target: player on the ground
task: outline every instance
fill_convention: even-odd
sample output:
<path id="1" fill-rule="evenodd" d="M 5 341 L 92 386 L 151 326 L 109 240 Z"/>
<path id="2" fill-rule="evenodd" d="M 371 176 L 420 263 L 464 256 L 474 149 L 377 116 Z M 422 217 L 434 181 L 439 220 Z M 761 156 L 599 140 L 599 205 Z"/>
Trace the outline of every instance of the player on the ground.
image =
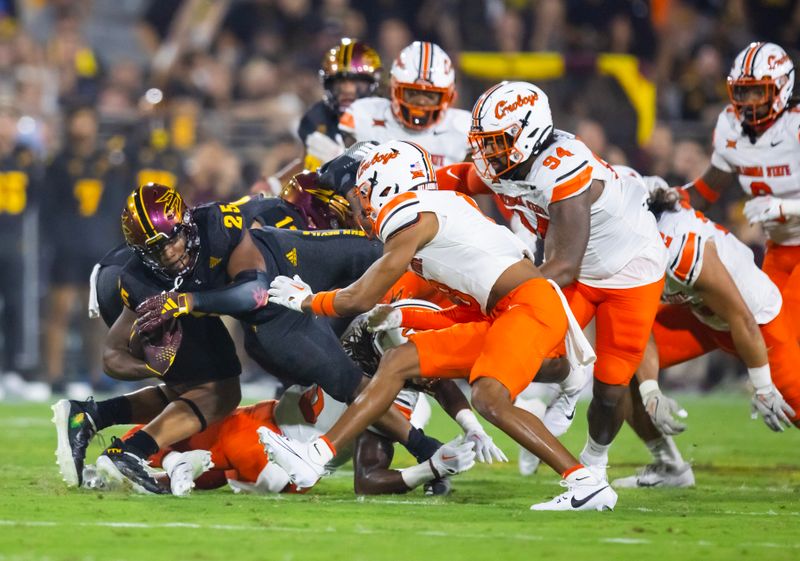
<path id="1" fill-rule="evenodd" d="M 613 510 L 617 497 L 607 484 L 581 465 L 530 413 L 513 406 L 513 398 L 532 381 L 543 359 L 566 340 L 571 360 L 588 363 L 595 357 L 555 284 L 545 280 L 530 258 L 528 248 L 513 233 L 482 215 L 472 199 L 458 193 L 436 191 L 436 177 L 428 154 L 416 144 L 396 140 L 377 147 L 362 161 L 357 174 L 357 192 L 348 195 L 352 205 L 361 200 L 364 226 L 385 242 L 383 255 L 359 280 L 344 289 L 316 293 L 300 278 L 277 277 L 270 287 L 270 299 L 294 310 L 329 316 L 368 311 L 409 266 L 463 304 L 438 312 L 401 311 L 385 306 L 377 309 L 371 318 L 373 327 L 379 330 L 401 326 L 428 330 L 411 334 L 409 341 L 385 354 L 374 378 L 336 425 L 321 438 L 309 443 L 294 442 L 266 429 L 259 431 L 274 460 L 283 465 L 299 487 L 314 485 L 339 447 L 348 443 L 386 410 L 407 380 L 414 378 L 470 378 L 473 405 L 487 419 L 539 456 L 565 479 L 568 491 L 551 501 L 531 507 L 537 510 Z"/>
<path id="2" fill-rule="evenodd" d="M 732 187 L 738 182 L 746 195 L 754 197 L 745 204 L 745 214 L 752 223 L 761 223 L 769 239 L 762 269 L 780 289 L 792 328 L 800 336 L 800 224 L 800 109 L 793 95 L 795 68 L 787 52 L 775 43 L 759 42 L 751 44 L 736 56 L 728 77 L 728 91 L 731 104 L 719 115 L 713 137 L 713 151 L 709 168 L 702 176 L 688 185 L 694 207 L 701 209 L 717 200 L 723 190 Z"/>
<path id="3" fill-rule="evenodd" d="M 391 68 L 391 99 L 375 97 L 357 100 L 342 114 L 339 125 L 347 144 L 358 141 L 376 141 L 380 143 L 392 140 L 407 140 L 417 143 L 430 153 L 432 164 L 436 167 L 463 161 L 469 152 L 467 138 L 470 122 L 469 112 L 451 106 L 455 100 L 455 70 L 449 57 L 437 44 L 426 42 L 416 41 L 401 51 Z"/>
<path id="4" fill-rule="evenodd" d="M 629 383 L 643 355 L 661 295 L 667 254 L 652 215 L 643 207 L 640 187 L 623 179 L 573 135 L 554 129 L 546 93 L 532 83 L 508 82 L 491 87 L 475 104 L 470 138 L 476 163 L 445 167 L 449 177 L 460 176 L 451 187 L 470 192 L 497 192 L 507 208 L 515 212 L 527 228 L 545 240 L 545 261 L 540 272 L 563 287 L 572 310 L 582 327 L 595 317 L 597 361 L 594 365 L 593 398 L 588 409 L 589 435 L 579 459 L 605 478 L 608 450 L 623 421 L 621 406 Z M 564 400 L 561 415 L 572 416 L 574 401 Z"/>
<path id="5" fill-rule="evenodd" d="M 800 382 L 796 370 L 800 355 L 800 346 L 791 332 L 778 288 L 754 263 L 752 251 L 724 228 L 714 223 L 680 199 L 680 191 L 670 188 L 659 177 L 642 178 L 642 187 L 649 190 L 648 206 L 657 218 L 659 229 L 668 247 L 669 259 L 664 297 L 666 302 L 659 309 L 653 329 L 653 335 L 637 375 L 638 384 L 632 384 L 633 410 L 631 425 L 653 454 L 654 461 L 636 475 L 615 481 L 615 485 L 631 487 L 667 486 L 685 487 L 695 484 L 691 466 L 683 460 L 671 438 L 686 427 L 672 416 L 678 409 L 674 402 L 662 394 L 658 386 L 658 369 L 681 363 L 719 348 L 739 356 L 747 366 L 750 380 L 755 389 L 751 404 L 772 430 L 781 431 L 792 423 L 800 427 Z M 618 168 L 620 174 L 637 174 L 634 170 Z"/>

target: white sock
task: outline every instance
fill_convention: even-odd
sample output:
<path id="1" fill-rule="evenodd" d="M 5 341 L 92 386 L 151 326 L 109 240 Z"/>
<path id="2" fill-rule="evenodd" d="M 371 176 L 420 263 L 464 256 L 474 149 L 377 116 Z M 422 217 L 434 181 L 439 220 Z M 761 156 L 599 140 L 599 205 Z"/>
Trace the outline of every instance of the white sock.
<path id="1" fill-rule="evenodd" d="M 584 465 L 606 467 L 608 464 L 608 451 L 611 445 L 603 445 L 596 442 L 587 434 L 587 441 L 585 446 L 580 455 L 580 460 Z"/>
<path id="2" fill-rule="evenodd" d="M 321 466 L 323 466 L 333 459 L 334 455 L 333 449 L 326 439 L 320 437 L 309 444 L 308 450 L 310 459 Z"/>
<path id="3" fill-rule="evenodd" d="M 679 466 L 684 464 L 684 461 L 671 436 L 662 436 L 662 437 L 646 442 L 646 444 L 652 455 L 655 463 L 663 463 L 672 466 Z"/>

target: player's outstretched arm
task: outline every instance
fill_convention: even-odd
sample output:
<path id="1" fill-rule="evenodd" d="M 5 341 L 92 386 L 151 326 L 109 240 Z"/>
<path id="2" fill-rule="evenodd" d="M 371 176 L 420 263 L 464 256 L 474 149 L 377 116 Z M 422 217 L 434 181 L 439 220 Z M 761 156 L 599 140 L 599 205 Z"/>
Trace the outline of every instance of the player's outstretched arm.
<path id="1" fill-rule="evenodd" d="M 383 255 L 369 267 L 362 277 L 347 287 L 339 290 L 312 293 L 310 287 L 297 276 L 293 279 L 283 276 L 276 277 L 270 285 L 269 294 L 271 301 L 297 311 L 326 316 L 350 316 L 370 310 L 378 303 L 400 277 L 404 274 L 417 251 L 432 240 L 438 230 L 438 220 L 430 213 L 423 213 L 416 223 L 392 236 L 385 242 Z"/>
<path id="2" fill-rule="evenodd" d="M 737 177 L 734 173 L 725 171 L 718 168 L 713 165 L 709 165 L 708 169 L 704 172 L 702 176 L 682 187 L 689 194 L 691 206 L 698 210 L 705 210 L 712 204 L 717 201 L 723 191 L 734 186 L 737 181 Z"/>
<path id="3" fill-rule="evenodd" d="M 733 280 L 719 258 L 714 244 L 710 241 L 706 243 L 702 268 L 694 286 L 697 293 L 713 312 L 728 323 L 735 348 L 747 367 L 749 377 L 756 391 L 752 401 L 753 409 L 761 415 L 767 425 L 774 431 L 784 431 L 784 426 L 793 426 L 788 416 L 793 416 L 794 412 L 772 383 L 766 345 L 756 320 L 747 306 Z"/>

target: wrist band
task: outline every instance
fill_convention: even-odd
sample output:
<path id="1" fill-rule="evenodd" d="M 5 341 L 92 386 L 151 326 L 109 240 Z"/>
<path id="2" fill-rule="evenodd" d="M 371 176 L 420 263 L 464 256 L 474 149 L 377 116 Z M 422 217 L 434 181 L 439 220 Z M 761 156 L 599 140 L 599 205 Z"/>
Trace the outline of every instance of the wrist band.
<path id="1" fill-rule="evenodd" d="M 639 384 L 639 390 L 643 403 L 647 395 L 660 391 L 658 383 L 656 380 L 645 380 Z"/>
<path id="2" fill-rule="evenodd" d="M 339 289 L 329 291 L 322 291 L 314 294 L 311 304 L 312 311 L 315 315 L 331 317 L 341 317 L 336 312 L 333 305 L 336 293 L 338 293 Z"/>
<path id="3" fill-rule="evenodd" d="M 767 364 L 762 366 L 753 368 L 748 368 L 748 375 L 751 382 L 756 390 L 761 389 L 772 384 L 769 364 Z"/>

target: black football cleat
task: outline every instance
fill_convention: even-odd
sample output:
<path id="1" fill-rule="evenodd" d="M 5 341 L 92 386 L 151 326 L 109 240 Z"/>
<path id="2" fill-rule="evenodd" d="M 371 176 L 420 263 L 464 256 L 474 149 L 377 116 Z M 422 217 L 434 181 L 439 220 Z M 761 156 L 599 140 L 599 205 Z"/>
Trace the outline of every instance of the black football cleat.
<path id="1" fill-rule="evenodd" d="M 93 398 L 83 401 L 61 399 L 51 407 L 54 413 L 52 420 L 56 424 L 57 436 L 57 448 L 55 452 L 59 469 L 63 479 L 68 486 L 75 487 L 80 486 L 82 482 L 82 475 L 87 448 L 97 431 L 96 427 L 97 407 Z"/>
<path id="2" fill-rule="evenodd" d="M 109 447 L 99 456 L 96 467 L 99 473 L 113 483 L 121 483 L 130 485 L 134 491 L 144 494 L 170 494 L 169 490 L 162 487 L 149 471 L 147 461 L 130 451 L 122 440 L 115 437 Z"/>

